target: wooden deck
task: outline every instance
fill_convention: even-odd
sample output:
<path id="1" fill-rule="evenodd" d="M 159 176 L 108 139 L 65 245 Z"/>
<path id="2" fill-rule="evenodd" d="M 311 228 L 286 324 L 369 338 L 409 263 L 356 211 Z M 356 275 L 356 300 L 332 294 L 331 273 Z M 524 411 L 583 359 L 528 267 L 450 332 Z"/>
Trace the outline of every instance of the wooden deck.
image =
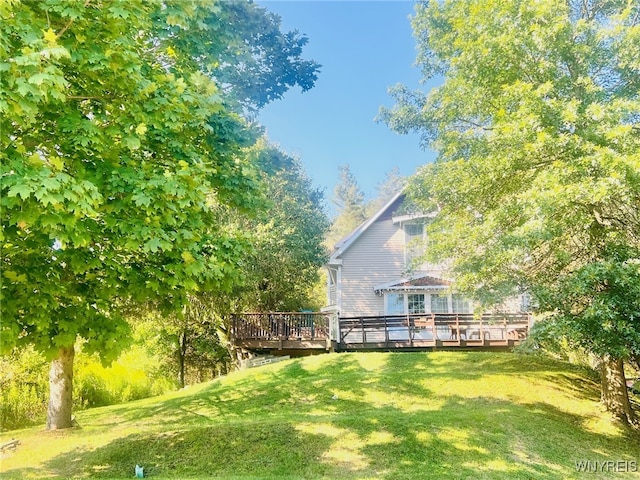
<path id="1" fill-rule="evenodd" d="M 269 312 L 265 313 L 249 313 L 234 315 L 232 319 L 232 338 L 235 346 L 249 350 L 278 350 L 282 351 L 295 350 L 332 350 L 332 345 L 330 331 L 332 315 L 323 313 L 289 312 Z"/>
<path id="2" fill-rule="evenodd" d="M 479 318 L 474 318 L 473 314 L 431 314 L 425 315 L 370 317 L 358 317 L 340 318 L 340 350 L 353 350 L 443 348 L 474 348 L 511 347 L 518 344 L 528 336 L 530 321 L 528 314 L 486 314 Z"/>
<path id="3" fill-rule="evenodd" d="M 508 348 L 517 345 L 528 336 L 531 320 L 529 314 L 486 314 L 478 319 L 471 314 L 445 314 L 343 317 L 337 318 L 333 315 L 321 313 L 272 313 L 239 314 L 233 317 L 233 341 L 236 346 L 247 350 L 274 351 L 334 350 L 338 351 L 473 348 Z"/>

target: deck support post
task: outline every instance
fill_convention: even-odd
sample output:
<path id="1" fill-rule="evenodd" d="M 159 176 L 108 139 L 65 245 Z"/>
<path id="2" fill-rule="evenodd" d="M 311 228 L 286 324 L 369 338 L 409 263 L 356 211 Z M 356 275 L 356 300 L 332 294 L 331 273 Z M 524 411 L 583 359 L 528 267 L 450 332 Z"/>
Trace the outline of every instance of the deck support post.
<path id="1" fill-rule="evenodd" d="M 389 334 L 386 317 L 385 316 L 384 322 L 385 340 L 385 348 L 389 347 L 388 346 L 389 340 Z"/>

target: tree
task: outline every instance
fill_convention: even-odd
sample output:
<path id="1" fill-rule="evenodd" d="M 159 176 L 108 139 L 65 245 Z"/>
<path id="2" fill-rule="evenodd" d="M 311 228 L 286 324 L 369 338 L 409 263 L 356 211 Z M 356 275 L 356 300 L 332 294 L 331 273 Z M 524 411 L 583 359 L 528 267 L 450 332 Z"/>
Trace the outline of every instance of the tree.
<path id="1" fill-rule="evenodd" d="M 218 5 L 219 10 L 216 14 L 216 22 L 227 27 L 216 32 L 223 39 L 216 38 L 217 44 L 221 47 L 219 65 L 214 76 L 228 91 L 229 97 L 250 113 L 254 113 L 259 109 L 274 100 L 280 99 L 287 90 L 297 85 L 304 92 L 314 87 L 320 65 L 313 61 L 305 60 L 301 57 L 303 47 L 308 43 L 308 38 L 296 30 L 285 33 L 281 31 L 281 17 L 251 2 L 239 0 L 227 0 Z M 197 38 L 191 37 L 192 42 L 200 42 Z"/>
<path id="2" fill-rule="evenodd" d="M 334 219 L 327 237 L 327 244 L 329 248 L 333 248 L 338 241 L 353 230 L 367 219 L 367 209 L 365 201 L 365 197 L 355 177 L 351 171 L 349 165 L 343 165 L 339 167 L 339 180 L 334 189 L 332 201 L 336 206 L 338 210 L 338 214 Z"/>
<path id="3" fill-rule="evenodd" d="M 412 22 L 419 49 L 418 61 L 426 78 L 442 74 L 444 83 L 427 94 L 400 86 L 393 89 L 398 104 L 380 115 L 396 132 L 418 131 L 440 153 L 435 164 L 424 167 L 411 183 L 410 194 L 423 209 L 438 208 L 441 213 L 429 229 L 434 257 L 451 259 L 460 286 L 488 303 L 526 289 L 538 298 L 541 310 L 549 311 L 573 342 L 603 356 L 603 399 L 614 415 L 626 421 L 634 421 L 626 393 L 622 363 L 640 350 L 640 299 L 619 292 L 637 290 L 640 245 L 640 136 L 637 125 L 640 109 L 640 3 L 623 0 L 470 1 L 420 2 Z"/>
<path id="4" fill-rule="evenodd" d="M 393 169 L 386 173 L 385 178 L 381 183 L 377 184 L 376 189 L 377 197 L 368 203 L 367 208 L 370 216 L 378 210 L 397 193 L 403 190 L 407 183 L 407 178 L 401 175 L 398 167 L 394 167 Z"/>
<path id="5" fill-rule="evenodd" d="M 318 280 L 318 269 L 326 262 L 327 253 L 323 241 L 330 224 L 323 207 L 323 192 L 315 187 L 304 172 L 300 162 L 262 139 L 253 149 L 252 154 L 260 168 L 263 193 L 267 199 L 262 210 L 252 217 L 242 216 L 238 219 L 238 228 L 250 235 L 253 249 L 246 262 L 244 283 L 237 293 L 240 308 L 258 311 L 295 311 L 312 307 L 311 291 Z"/>
<path id="6" fill-rule="evenodd" d="M 266 102 L 247 90 L 230 100 L 217 80 L 226 81 L 230 72 L 228 39 L 260 38 L 258 33 L 246 37 L 251 27 L 242 23 L 240 4 L 160 1 L 135 1 L 100 4 L 53 0 L 0 5 L 0 103 L 2 258 L 2 351 L 10 351 L 14 345 L 31 344 L 51 359 L 48 429 L 71 427 L 71 399 L 75 337 L 84 337 L 88 351 L 99 351 L 107 363 L 127 344 L 128 330 L 121 308 L 125 302 L 148 302 L 165 311 L 181 310 L 189 293 L 200 290 L 231 291 L 249 243 L 217 221 L 214 207 L 222 205 L 251 211 L 259 200 L 257 176 L 244 151 L 255 139 L 234 105 Z M 298 81 L 306 88 L 313 83 L 316 66 L 299 62 L 298 49 L 283 56 L 292 59 L 285 70 L 302 68 L 306 75 Z M 280 78 L 282 72 L 261 71 L 261 82 Z M 266 99 L 275 98 L 292 84 L 288 79 Z M 275 68 L 270 59 L 256 60 L 255 64 Z M 250 6 L 253 19 L 265 12 Z M 288 39 L 301 47 L 296 34 Z"/>
<path id="7" fill-rule="evenodd" d="M 169 340 L 169 349 L 175 353 L 177 376 L 179 387 L 185 387 L 188 377 L 201 381 L 212 378 L 221 372 L 227 373 L 231 361 L 222 328 L 222 323 L 220 315 L 216 310 L 215 294 L 201 293 L 197 295 L 191 295 L 182 312 L 167 318 L 162 319 L 158 327 L 165 341 Z"/>

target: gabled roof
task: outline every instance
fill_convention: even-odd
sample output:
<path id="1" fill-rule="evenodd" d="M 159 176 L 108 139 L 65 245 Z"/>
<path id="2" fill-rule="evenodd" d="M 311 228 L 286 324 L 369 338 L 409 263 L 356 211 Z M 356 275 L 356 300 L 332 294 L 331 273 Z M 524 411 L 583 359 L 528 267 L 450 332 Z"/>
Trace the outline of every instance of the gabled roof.
<path id="1" fill-rule="evenodd" d="M 404 188 L 392 197 L 373 215 L 335 245 L 335 249 L 329 259 L 328 264 L 336 263 L 336 261 L 362 234 L 386 212 L 400 197 L 404 195 Z"/>

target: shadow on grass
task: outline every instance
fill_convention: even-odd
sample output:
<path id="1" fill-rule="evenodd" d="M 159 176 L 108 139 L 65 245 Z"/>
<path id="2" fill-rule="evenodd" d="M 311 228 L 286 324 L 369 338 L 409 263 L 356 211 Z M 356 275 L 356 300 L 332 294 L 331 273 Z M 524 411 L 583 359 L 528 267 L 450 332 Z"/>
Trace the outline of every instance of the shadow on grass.
<path id="1" fill-rule="evenodd" d="M 430 389 L 428 379 L 445 377 L 476 380 L 487 373 L 534 375 L 539 378 L 559 379 L 561 389 L 572 390 L 575 380 L 572 372 L 544 361 L 528 360 L 519 368 L 512 357 L 492 359 L 481 354 L 462 357 L 466 364 L 455 363 L 448 371 L 442 357 L 429 355 L 385 354 L 363 356 L 339 355 L 318 365 L 297 361 L 263 370 L 226 382 L 217 382 L 193 395 L 169 399 L 141 409 L 122 407 L 111 411 L 126 421 L 139 426 L 140 433 L 117 439 L 95 450 L 78 450 L 57 456 L 45 465 L 54 477 L 131 478 L 135 464 L 143 465 L 151 478 L 349 478 L 413 479 L 418 478 L 534 478 L 539 479 L 578 478 L 585 473 L 576 472 L 576 460 L 640 460 L 640 443 L 637 437 L 609 436 L 588 431 L 584 418 L 542 402 L 519 403 L 487 396 L 470 397 L 450 392 L 446 394 Z M 6 472 L 8 478 L 23 478 L 30 472 L 26 469 Z"/>
<path id="2" fill-rule="evenodd" d="M 328 447 L 329 440 L 320 435 L 313 435 L 298 431 L 290 424 L 255 425 L 223 425 L 157 434 L 135 434 L 118 439 L 103 447 L 93 450 L 76 451 L 61 455 L 47 463 L 47 469 L 54 478 L 133 478 L 135 465 L 143 465 L 147 477 L 154 478 L 176 478 L 230 476 L 258 476 L 265 475 L 272 478 L 287 478 L 290 471 L 295 471 L 297 476 L 318 478 L 325 475 L 328 466 L 310 460 L 318 452 Z M 23 478 L 27 476 L 28 470 L 6 472 L 7 478 Z"/>
<path id="3" fill-rule="evenodd" d="M 601 452 L 617 452 L 616 460 L 637 460 L 632 451 L 623 456 L 626 450 L 620 439 L 613 439 L 580 430 L 577 419 L 543 404 L 520 406 L 507 402 L 481 398 L 474 399 L 450 398 L 440 410 L 405 414 L 392 407 L 366 409 L 361 416 L 341 414 L 315 422 L 261 422 L 214 426 L 155 434 L 137 434 L 116 440 L 94 451 L 77 451 L 58 456 L 47 464 L 54 477 L 91 478 L 131 478 L 134 464 L 143 465 L 150 478 L 190 478 L 198 477 L 283 479 L 288 478 L 377 478 L 400 479 L 429 478 L 525 478 L 548 479 L 579 477 L 574 463 L 583 459 L 611 460 Z M 6 472 L 9 477 L 21 478 L 20 472 Z"/>

